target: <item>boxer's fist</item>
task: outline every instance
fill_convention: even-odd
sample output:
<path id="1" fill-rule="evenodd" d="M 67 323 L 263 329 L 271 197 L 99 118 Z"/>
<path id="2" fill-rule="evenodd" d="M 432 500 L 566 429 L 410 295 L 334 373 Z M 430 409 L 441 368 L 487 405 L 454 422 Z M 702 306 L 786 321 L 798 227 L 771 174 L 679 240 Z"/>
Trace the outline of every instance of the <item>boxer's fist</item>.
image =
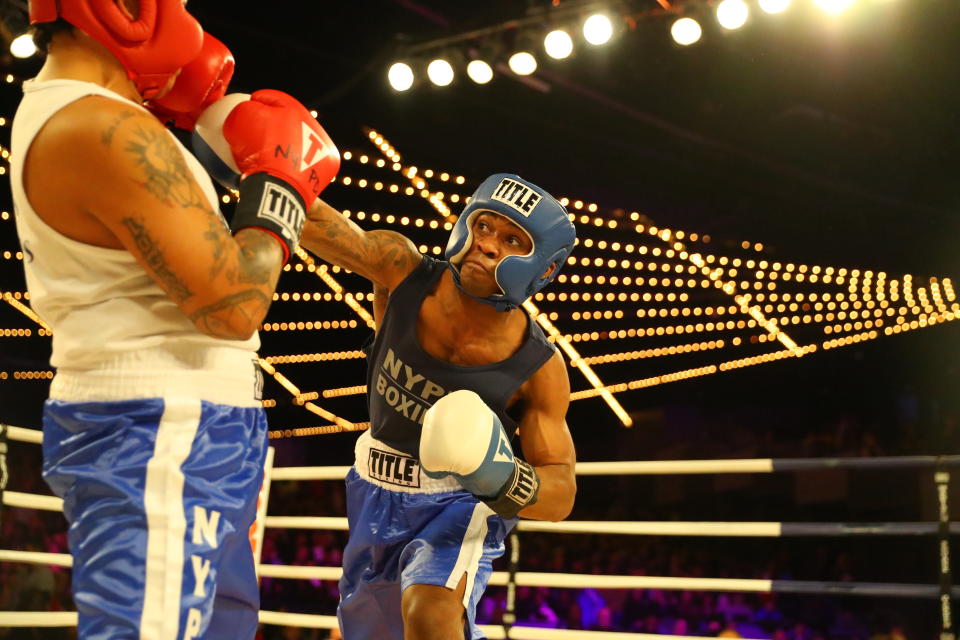
<path id="1" fill-rule="evenodd" d="M 241 102 L 232 109 L 223 124 L 223 136 L 229 144 L 238 169 L 244 178 L 255 173 L 267 173 L 286 182 L 296 190 L 306 206 L 310 206 L 323 189 L 332 181 L 339 169 L 340 161 L 339 153 L 329 136 L 304 106 L 288 94 L 273 90 L 261 90 L 252 94 L 249 100 Z"/>
<path id="2" fill-rule="evenodd" d="M 198 118 L 204 109 L 223 97 L 233 75 L 235 64 L 234 56 L 224 44 L 209 34 L 204 32 L 203 46 L 200 54 L 183 68 L 170 91 L 161 97 L 147 102 L 147 108 L 166 124 L 171 122 L 178 128 L 190 131 L 194 129 Z"/>
<path id="3" fill-rule="evenodd" d="M 248 227 L 257 227 L 274 235 L 284 245 L 285 261 L 298 245 L 305 216 L 305 210 L 336 175 L 340 162 L 338 151 L 324 130 L 301 104 L 289 95 L 277 91 L 261 90 L 251 95 L 231 94 L 212 105 L 200 115 L 193 137 L 194 152 L 213 177 L 226 186 L 236 187 L 239 179 L 240 199 L 231 226 L 235 232 Z"/>
<path id="4" fill-rule="evenodd" d="M 466 490 L 485 501 L 496 513 L 506 518 L 514 518 L 521 509 L 536 502 L 539 486 L 539 479 L 533 467 L 514 456 L 507 436 L 500 421 L 476 393 L 464 389 L 449 394 L 436 402 L 425 414 L 419 449 L 421 467 L 429 477 L 439 478 L 454 474 Z"/>

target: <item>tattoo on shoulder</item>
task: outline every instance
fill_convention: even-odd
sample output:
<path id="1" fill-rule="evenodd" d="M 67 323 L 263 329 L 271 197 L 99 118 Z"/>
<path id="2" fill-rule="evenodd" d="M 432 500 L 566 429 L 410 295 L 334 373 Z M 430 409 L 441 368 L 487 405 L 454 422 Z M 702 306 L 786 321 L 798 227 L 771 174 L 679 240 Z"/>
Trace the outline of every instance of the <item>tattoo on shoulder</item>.
<path id="1" fill-rule="evenodd" d="M 125 151 L 132 154 L 144 172 L 144 188 L 166 204 L 183 208 L 193 208 L 210 209 L 209 203 L 195 181 L 191 179 L 189 169 L 181 151 L 165 130 L 150 130 L 139 127 L 133 132 L 133 139 L 128 141 Z"/>
<path id="2" fill-rule="evenodd" d="M 138 114 L 133 111 L 124 111 L 116 116 L 114 120 L 101 135 L 101 140 L 105 146 L 109 146 L 112 143 L 113 137 L 119 125 L 130 118 Z"/>
<path id="3" fill-rule="evenodd" d="M 382 268 L 393 267 L 408 273 L 414 269 L 420 262 L 422 258 L 421 254 L 411 247 L 410 241 L 405 237 L 394 232 L 370 233 L 371 239 L 375 246 L 378 266 Z"/>
<path id="4" fill-rule="evenodd" d="M 121 222 L 130 233 L 138 250 L 150 269 L 156 276 L 160 283 L 176 302 L 180 303 L 194 295 L 184 282 L 177 275 L 169 265 L 161 247 L 150 234 L 142 222 L 132 217 L 124 217 Z"/>

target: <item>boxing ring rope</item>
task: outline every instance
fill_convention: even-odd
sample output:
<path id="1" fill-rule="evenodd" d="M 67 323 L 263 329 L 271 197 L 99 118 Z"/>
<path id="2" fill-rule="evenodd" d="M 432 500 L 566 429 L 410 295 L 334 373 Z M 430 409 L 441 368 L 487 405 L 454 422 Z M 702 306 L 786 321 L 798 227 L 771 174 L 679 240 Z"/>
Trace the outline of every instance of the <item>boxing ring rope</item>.
<path id="1" fill-rule="evenodd" d="M 869 536 L 938 536 L 942 565 L 949 566 L 949 536 L 960 532 L 960 523 L 949 522 L 945 493 L 949 476 L 945 469 L 960 466 L 960 455 L 885 457 L 591 462 L 577 463 L 576 475 L 658 475 L 789 472 L 831 469 L 935 469 L 940 507 L 940 522 L 859 523 L 566 521 L 557 523 L 527 520 L 518 522 L 516 531 L 587 534 L 756 537 Z M 942 573 L 940 585 L 892 583 L 875 583 L 641 576 L 609 576 L 515 571 L 515 558 L 512 572 L 494 572 L 489 583 L 493 586 L 734 591 L 738 592 L 849 595 L 940 599 L 943 615 L 949 615 L 951 599 L 960 598 L 960 591 Z M 548 629 L 518 626 L 510 630 L 511 637 L 531 640 L 557 638 L 671 638 L 663 635 Z M 341 567 L 297 566 L 257 564 L 260 577 L 306 580 L 340 580 Z M 265 504 L 259 513 L 264 528 L 348 530 L 346 517 L 313 517 L 265 516 Z M 0 626 L 76 626 L 76 612 L 0 612 Z M 351 467 L 273 467 L 268 462 L 268 481 L 313 480 L 341 480 Z M 336 628 L 336 616 L 261 611 L 261 623 L 319 628 Z M 69 554 L 0 550 L 0 561 L 70 567 L 73 561 Z M 2 503 L 10 507 L 62 511 L 62 500 L 52 496 L 5 491 Z M 42 431 L 4 425 L 9 440 L 31 443 L 42 443 Z M 489 638 L 507 638 L 502 626 L 484 628 Z"/>

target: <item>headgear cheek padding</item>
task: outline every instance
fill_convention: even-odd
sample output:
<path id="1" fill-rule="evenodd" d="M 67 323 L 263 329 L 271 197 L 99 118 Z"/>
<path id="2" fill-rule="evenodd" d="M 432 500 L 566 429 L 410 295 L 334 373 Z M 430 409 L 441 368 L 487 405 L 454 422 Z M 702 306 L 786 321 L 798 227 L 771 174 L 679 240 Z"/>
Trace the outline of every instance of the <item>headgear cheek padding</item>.
<path id="1" fill-rule="evenodd" d="M 532 240 L 532 249 L 527 255 L 509 255 L 501 259 L 495 270 L 496 280 L 503 294 L 481 299 L 503 311 L 518 307 L 527 299 L 554 279 L 572 251 L 576 240 L 575 228 L 563 206 L 543 189 L 512 174 L 501 173 L 490 176 L 481 183 L 455 224 L 444 255 L 451 264 L 455 282 L 460 285 L 459 264 L 473 244 L 473 221 L 480 212 L 490 212 L 504 216 L 524 230 Z M 554 262 L 557 266 L 547 277 L 543 275 Z"/>
<path id="2" fill-rule="evenodd" d="M 129 17 L 120 6 L 121 0 L 29 0 L 30 24 L 51 22 L 61 18 L 104 45 L 123 65 L 142 97 L 151 98 L 164 88 L 173 76 L 200 53 L 203 41 L 203 31 L 198 21 L 188 13 L 181 0 L 139 0 L 139 12 L 137 18 Z"/>

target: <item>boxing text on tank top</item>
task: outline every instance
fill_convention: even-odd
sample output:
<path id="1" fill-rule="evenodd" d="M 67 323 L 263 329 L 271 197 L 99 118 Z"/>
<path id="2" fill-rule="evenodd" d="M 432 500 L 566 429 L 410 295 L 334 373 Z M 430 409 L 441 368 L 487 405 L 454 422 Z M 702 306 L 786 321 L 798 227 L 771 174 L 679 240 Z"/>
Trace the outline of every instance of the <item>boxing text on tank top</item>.
<path id="1" fill-rule="evenodd" d="M 68 400 L 103 399 L 156 395 L 169 392 L 174 387 L 197 390 L 195 384 L 207 377 L 236 376 L 236 384 L 227 387 L 243 388 L 240 400 L 246 398 L 255 375 L 254 364 L 260 339 L 256 333 L 246 341 L 222 340 L 201 333 L 127 250 L 97 247 L 68 238 L 45 223 L 31 207 L 23 185 L 24 162 L 33 139 L 48 120 L 62 108 L 86 96 L 97 95 L 128 103 L 139 110 L 143 107 L 96 84 L 71 80 L 25 81 L 23 99 L 13 120 L 10 177 L 17 229 L 24 256 L 24 266 L 31 306 L 53 331 L 52 365 L 59 370 L 51 389 L 51 397 Z M 210 179 L 196 158 L 176 140 L 188 166 L 214 211 L 219 211 L 218 197 Z M 214 382 L 199 385 L 226 400 L 237 397 L 235 393 L 219 394 L 225 385 Z M 242 384 L 237 373 L 242 368 Z"/>
<path id="2" fill-rule="evenodd" d="M 527 337 L 515 353 L 501 362 L 478 366 L 461 366 L 435 358 L 422 348 L 417 333 L 417 320 L 424 297 L 433 290 L 448 264 L 425 255 L 419 266 L 399 285 L 392 291 L 380 326 L 368 352 L 368 402 L 373 438 L 414 457 L 418 456 L 420 435 L 424 414 L 439 398 L 453 391 L 467 389 L 475 391 L 500 418 L 508 432 L 512 433 L 516 425 L 506 412 L 508 402 L 521 385 L 543 365 L 555 352 L 537 324 L 528 318 Z"/>

